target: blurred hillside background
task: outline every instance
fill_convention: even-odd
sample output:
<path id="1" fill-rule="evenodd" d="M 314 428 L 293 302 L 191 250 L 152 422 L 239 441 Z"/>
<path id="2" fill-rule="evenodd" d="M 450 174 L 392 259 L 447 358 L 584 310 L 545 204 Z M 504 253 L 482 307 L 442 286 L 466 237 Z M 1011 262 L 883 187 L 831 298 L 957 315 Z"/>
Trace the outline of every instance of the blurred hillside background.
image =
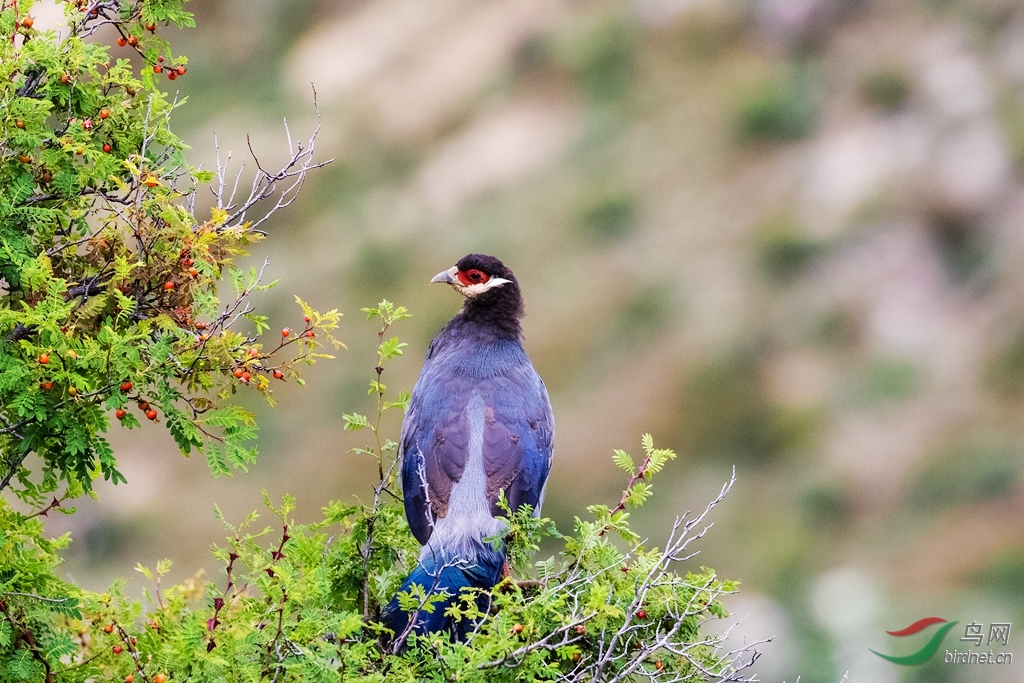
<path id="1" fill-rule="evenodd" d="M 342 412 L 368 412 L 375 331 L 358 310 L 385 297 L 415 313 L 396 330 L 410 346 L 385 379 L 392 388 L 412 388 L 428 341 L 460 306 L 457 294 L 426 282 L 469 251 L 494 253 L 514 269 L 524 288 L 526 346 L 551 392 L 557 423 L 556 454 L 544 511 L 566 529 L 587 503 L 617 501 L 624 482 L 609 458 L 616 446 L 637 452 L 643 431 L 681 454 L 661 478 L 638 523 L 658 544 L 675 513 L 705 506 L 736 465 L 738 478 L 696 560 L 744 583 L 730 604 L 746 637 L 775 636 L 756 668 L 765 681 L 837 682 L 848 669 L 852 683 L 1024 682 L 1024 12 L 1017 0 L 195 0 L 199 28 L 171 36 L 173 46 L 189 57 L 189 76 L 172 84 L 190 99 L 176 120 L 196 164 L 213 167 L 213 136 L 241 157 L 248 133 L 264 167 L 285 156 L 284 116 L 297 139 L 314 127 L 313 82 L 324 119 L 317 155 L 337 161 L 311 177 L 297 202 L 267 227 L 271 237 L 252 254 L 281 285 L 257 300 L 275 327 L 302 324 L 292 294 L 346 314 L 340 336 L 350 347 L 308 373 L 308 386 L 281 385 L 277 409 L 254 403 L 262 424 L 259 461 L 249 474 L 214 481 L 201 458 L 183 459 L 163 430 L 114 431 L 115 448 L 129 482 L 126 489 L 50 526 L 76 532 L 68 572 L 95 589 L 168 555 L 180 580 L 200 568 L 220 576 L 206 549 L 224 536 L 212 508 L 236 521 L 260 505 L 260 489 L 299 496 L 299 517 L 312 521 L 327 500 L 369 496 L 372 463 L 346 452 L 366 437 L 342 431 Z M 1012 622 L 1013 666 L 952 666 L 895 667 L 867 650 L 906 654 L 883 633 L 932 614 L 968 622 Z"/>

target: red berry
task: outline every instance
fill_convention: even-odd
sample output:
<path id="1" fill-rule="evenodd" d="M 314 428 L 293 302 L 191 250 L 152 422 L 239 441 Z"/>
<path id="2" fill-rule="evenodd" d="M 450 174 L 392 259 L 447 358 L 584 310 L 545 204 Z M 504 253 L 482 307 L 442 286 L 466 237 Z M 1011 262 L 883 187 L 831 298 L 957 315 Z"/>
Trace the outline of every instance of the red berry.
<path id="1" fill-rule="evenodd" d="M 168 281 L 163 284 L 163 289 L 169 291 L 174 289 L 176 284 L 172 281 Z"/>
<path id="2" fill-rule="evenodd" d="M 247 371 L 245 371 L 242 376 L 242 380 L 247 383 L 250 381 L 251 377 L 251 373 Z"/>
<path id="3" fill-rule="evenodd" d="M 146 30 L 150 31 L 151 32 L 155 32 L 156 28 L 156 24 L 151 22 L 145 25 Z"/>
<path id="4" fill-rule="evenodd" d="M 134 47 L 138 45 L 138 38 L 133 35 L 128 37 L 128 44 Z"/>
<path id="5" fill-rule="evenodd" d="M 575 628 L 575 630 L 576 634 L 580 635 L 584 635 L 586 633 L 586 629 L 584 625 L 582 624 L 578 624 Z"/>
<path id="6" fill-rule="evenodd" d="M 185 66 L 181 65 L 179 65 L 176 70 L 177 74 L 180 76 L 186 75 L 185 74 L 187 70 Z"/>
<path id="7" fill-rule="evenodd" d="M 315 333 L 311 330 L 305 333 L 305 335 L 306 337 L 311 338 L 315 337 Z"/>
<path id="8" fill-rule="evenodd" d="M 114 654 L 119 654 L 122 652 L 122 648 L 120 645 L 117 645 L 113 646 L 112 650 Z"/>
<path id="9" fill-rule="evenodd" d="M 49 358 L 48 354 L 44 353 L 39 356 L 38 361 L 40 364 L 44 365 L 49 364 Z"/>
<path id="10" fill-rule="evenodd" d="M 112 633 L 115 627 L 111 624 L 107 624 L 103 629 L 104 632 L 108 634 Z"/>
<path id="11" fill-rule="evenodd" d="M 127 414 L 127 412 L 123 409 L 118 409 L 115 414 L 115 417 L 119 420 L 120 420 L 124 419 Z M 108 633 L 111 631 L 107 631 Z"/>
<path id="12" fill-rule="evenodd" d="M 154 620 L 152 620 L 148 622 L 148 626 L 151 628 L 156 630 L 160 628 L 159 627 L 158 623 Z"/>
<path id="13" fill-rule="evenodd" d="M 157 674 L 154 678 L 154 683 L 165 683 L 167 679 L 166 675 L 162 674 Z"/>
<path id="14" fill-rule="evenodd" d="M 91 119 L 88 118 L 83 120 L 81 125 L 84 130 L 91 130 L 93 127 L 93 123 Z"/>
<path id="15" fill-rule="evenodd" d="M 133 385 L 131 381 L 127 380 L 120 384 L 120 390 L 123 392 L 127 392 L 132 389 Z"/>
<path id="16" fill-rule="evenodd" d="M 109 118 L 110 114 L 109 110 L 105 108 L 104 108 L 100 110 L 99 114 L 98 114 L 100 119 L 105 120 L 105 119 Z"/>
<path id="17" fill-rule="evenodd" d="M 245 372 L 242 368 L 238 367 L 237 369 L 236 367 L 233 373 L 236 378 L 241 378 Z"/>
<path id="18" fill-rule="evenodd" d="M 201 330 L 207 329 L 206 328 L 206 324 L 200 321 L 196 321 L 194 325 L 196 329 Z"/>
<path id="19" fill-rule="evenodd" d="M 175 80 L 178 76 L 176 71 L 172 70 L 168 70 L 167 76 L 169 80 Z"/>
<path id="20" fill-rule="evenodd" d="M 145 411 L 149 409 L 149 405 L 147 401 L 142 400 L 137 403 L 138 407 L 141 411 Z"/>
<path id="21" fill-rule="evenodd" d="M 189 267 L 190 267 L 194 265 L 194 259 L 188 257 L 185 261 L 185 265 Z"/>
<path id="22" fill-rule="evenodd" d="M 112 149 L 111 145 L 109 143 L 105 143 L 102 148 L 105 153 L 110 153 Z"/>
<path id="23" fill-rule="evenodd" d="M 117 45 L 121 47 L 123 47 L 127 45 L 127 40 L 123 37 L 119 37 L 117 40 Z"/>
<path id="24" fill-rule="evenodd" d="M 644 619 L 647 617 L 647 613 L 644 609 L 640 609 L 636 614 L 637 619 Z"/>
<path id="25" fill-rule="evenodd" d="M 146 417 L 150 420 L 155 420 L 157 417 L 157 412 L 156 410 L 151 408 L 146 413 Z"/>
<path id="26" fill-rule="evenodd" d="M 137 643 L 137 639 L 136 637 L 132 637 L 130 640 L 130 642 L 132 645 L 136 645 Z"/>
<path id="27" fill-rule="evenodd" d="M 41 383 L 41 388 L 44 390 L 48 391 L 52 389 L 53 385 L 51 381 L 47 380 Z"/>
<path id="28" fill-rule="evenodd" d="M 311 322 L 311 320 L 310 316 L 306 315 L 305 317 L 304 315 L 304 321 L 307 323 Z"/>
<path id="29" fill-rule="evenodd" d="M 162 67 L 158 65 L 155 65 L 153 68 L 154 73 L 161 73 L 162 71 Z"/>
<path id="30" fill-rule="evenodd" d="M 281 332 L 282 337 L 287 337 L 290 335 L 291 331 L 289 328 L 283 328 Z"/>
<path id="31" fill-rule="evenodd" d="M 165 61 L 163 56 L 159 56 L 157 59 L 158 64 L 159 63 L 163 63 Z"/>
<path id="32" fill-rule="evenodd" d="M 124 681 L 126 683 L 133 683 L 134 679 L 134 675 L 133 674 L 129 674 L 125 676 Z"/>
<path id="33" fill-rule="evenodd" d="M 69 83 L 71 79 L 70 75 L 66 74 L 62 74 L 59 79 L 62 84 L 67 84 Z"/>
<path id="34" fill-rule="evenodd" d="M 284 375 L 280 370 L 275 370 L 273 373 L 273 377 L 276 379 L 283 379 Z"/>

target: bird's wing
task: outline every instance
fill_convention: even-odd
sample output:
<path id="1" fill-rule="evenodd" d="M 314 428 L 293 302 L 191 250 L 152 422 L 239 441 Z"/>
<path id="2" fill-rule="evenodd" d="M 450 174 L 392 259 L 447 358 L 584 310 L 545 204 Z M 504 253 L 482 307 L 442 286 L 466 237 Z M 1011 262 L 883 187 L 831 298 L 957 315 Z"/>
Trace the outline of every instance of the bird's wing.
<path id="1" fill-rule="evenodd" d="M 461 477 L 468 456 L 469 428 L 465 413 L 467 399 L 465 393 L 455 386 L 457 379 L 443 377 L 432 371 L 428 364 L 417 382 L 403 426 L 401 440 L 403 494 L 407 518 L 414 536 L 424 545 L 430 536 L 436 519 L 445 516 L 452 487 Z"/>
<path id="2" fill-rule="evenodd" d="M 491 506 L 492 515 L 505 515 L 497 506 L 499 491 L 503 490 L 512 510 L 518 509 L 520 505 L 527 504 L 537 511 L 542 500 L 543 491 L 551 465 L 554 425 L 550 403 L 543 383 L 528 361 L 514 372 L 481 385 L 485 407 L 484 430 L 484 464 L 487 477 L 487 496 Z"/>

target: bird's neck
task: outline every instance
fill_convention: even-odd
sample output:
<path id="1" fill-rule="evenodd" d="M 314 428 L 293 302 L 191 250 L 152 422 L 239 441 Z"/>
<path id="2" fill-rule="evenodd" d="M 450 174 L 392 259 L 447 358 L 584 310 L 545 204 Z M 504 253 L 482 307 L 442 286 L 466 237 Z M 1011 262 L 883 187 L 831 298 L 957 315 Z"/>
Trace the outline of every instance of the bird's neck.
<path id="1" fill-rule="evenodd" d="M 483 338 L 508 339 L 520 340 L 522 331 L 520 321 L 523 314 L 522 299 L 517 290 L 511 289 L 500 293 L 504 296 L 486 301 L 471 299 L 465 301 L 461 311 L 452 319 L 450 326 L 464 332 L 475 333 Z"/>

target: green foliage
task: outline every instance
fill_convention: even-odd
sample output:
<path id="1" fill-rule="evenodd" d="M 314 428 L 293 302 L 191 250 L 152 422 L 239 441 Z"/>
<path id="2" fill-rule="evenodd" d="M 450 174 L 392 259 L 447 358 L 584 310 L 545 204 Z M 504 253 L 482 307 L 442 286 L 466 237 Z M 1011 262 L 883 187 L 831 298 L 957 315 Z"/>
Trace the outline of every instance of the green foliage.
<path id="1" fill-rule="evenodd" d="M 263 494 L 272 522 L 263 526 L 257 512 L 236 526 L 225 521 L 228 542 L 212 551 L 223 564 L 222 576 L 212 583 L 197 577 L 169 588 L 160 584 L 171 563 L 136 568 L 152 586 L 142 601 L 127 598 L 124 580 L 99 595 L 57 579 L 58 553 L 70 538 L 46 539 L 39 516 L 27 517 L 0 501 L 3 531 L 0 559 L 0 661 L 5 681 L 39 681 L 49 673 L 58 681 L 123 680 L 156 681 L 161 674 L 173 681 L 259 681 L 263 680 L 360 681 L 472 680 L 479 681 L 588 680 L 732 680 L 741 663 L 718 652 L 719 638 L 700 632 L 701 623 L 726 615 L 719 596 L 736 590 L 736 582 L 720 579 L 711 569 L 676 570 L 705 515 L 675 525 L 664 549 L 646 547 L 628 526 L 628 513 L 594 505 L 592 520 L 576 519 L 573 533 L 562 537 L 549 520 L 534 517 L 528 508 L 508 513 L 510 563 L 530 574 L 525 580 L 506 579 L 491 592 L 491 608 L 483 614 L 470 591 L 448 609 L 452 617 L 479 622 L 466 644 L 440 636 L 414 637 L 397 655 L 385 646 L 391 635 L 378 619 L 381 607 L 395 594 L 406 572 L 417 562 L 418 546 L 406 524 L 400 503 L 391 499 L 369 505 L 330 503 L 315 524 L 297 524 L 292 517 L 296 501 L 288 496 L 277 507 Z M 645 464 L 633 471 L 634 479 L 648 481 L 674 454 L 653 447 L 649 436 L 644 438 Z M 561 556 L 533 561 L 540 541 L 550 535 L 564 541 Z M 444 597 L 412 594 L 400 598 L 408 609 L 434 609 Z M 604 535 L 610 529 L 626 542 L 621 548 Z M 643 504 L 640 497 L 630 499 L 630 508 Z"/>
<path id="2" fill-rule="evenodd" d="M 739 134 L 742 140 L 754 142 L 775 140 L 782 141 L 801 139 L 810 134 L 814 126 L 816 114 L 812 97 L 808 69 L 804 67 L 796 68 L 787 76 L 767 79 L 744 94 L 738 106 L 737 119 Z"/>
<path id="3" fill-rule="evenodd" d="M 901 109 L 906 103 L 911 93 L 912 84 L 910 76 L 903 70 L 896 67 L 889 66 L 872 71 L 866 76 L 862 85 L 862 94 L 865 100 L 870 104 L 886 111 L 895 111 Z"/>
<path id="4" fill-rule="evenodd" d="M 161 90 L 164 75 L 175 80 L 188 63 L 159 36 L 163 26 L 193 26 L 183 0 L 118 0 L 97 8 L 82 2 L 64 1 L 68 30 L 39 32 L 30 19 L 31 2 L 5 3 L 0 11 L 0 127 L 0 409 L 0 490 L 12 485 L 24 500 L 37 505 L 62 485 L 75 495 L 90 491 L 95 477 L 124 482 L 104 433 L 114 424 L 131 429 L 150 421 L 163 423 L 183 453 L 204 452 L 214 474 L 228 474 L 253 462 L 257 427 L 251 413 L 230 402 L 237 391 L 252 388 L 272 400 L 271 377 L 300 379 L 294 365 L 324 358 L 317 336 L 338 345 L 332 334 L 340 319 L 336 310 L 321 315 L 299 301 L 306 320 L 303 330 L 265 344 L 260 336 L 270 325 L 248 305 L 249 295 L 274 285 L 261 283 L 259 270 L 238 268 L 234 262 L 265 235 L 244 214 L 270 193 L 263 175 L 248 200 L 237 206 L 219 199 L 208 220 L 194 214 L 196 192 L 216 176 L 189 166 L 183 154 L 186 147 L 170 129 L 170 116 L 180 104 Z M 113 28 L 138 59 L 111 58 L 111 48 L 85 40 L 102 25 Z M 287 169 L 290 178 L 301 177 L 312 166 L 302 154 Z M 23 464 L 31 453 L 41 458 L 42 470 L 33 474 Z M 218 288 L 225 278 L 232 292 L 224 297 Z M 136 402 L 145 421 L 127 411 Z M 255 332 L 237 330 L 247 320 Z"/>

